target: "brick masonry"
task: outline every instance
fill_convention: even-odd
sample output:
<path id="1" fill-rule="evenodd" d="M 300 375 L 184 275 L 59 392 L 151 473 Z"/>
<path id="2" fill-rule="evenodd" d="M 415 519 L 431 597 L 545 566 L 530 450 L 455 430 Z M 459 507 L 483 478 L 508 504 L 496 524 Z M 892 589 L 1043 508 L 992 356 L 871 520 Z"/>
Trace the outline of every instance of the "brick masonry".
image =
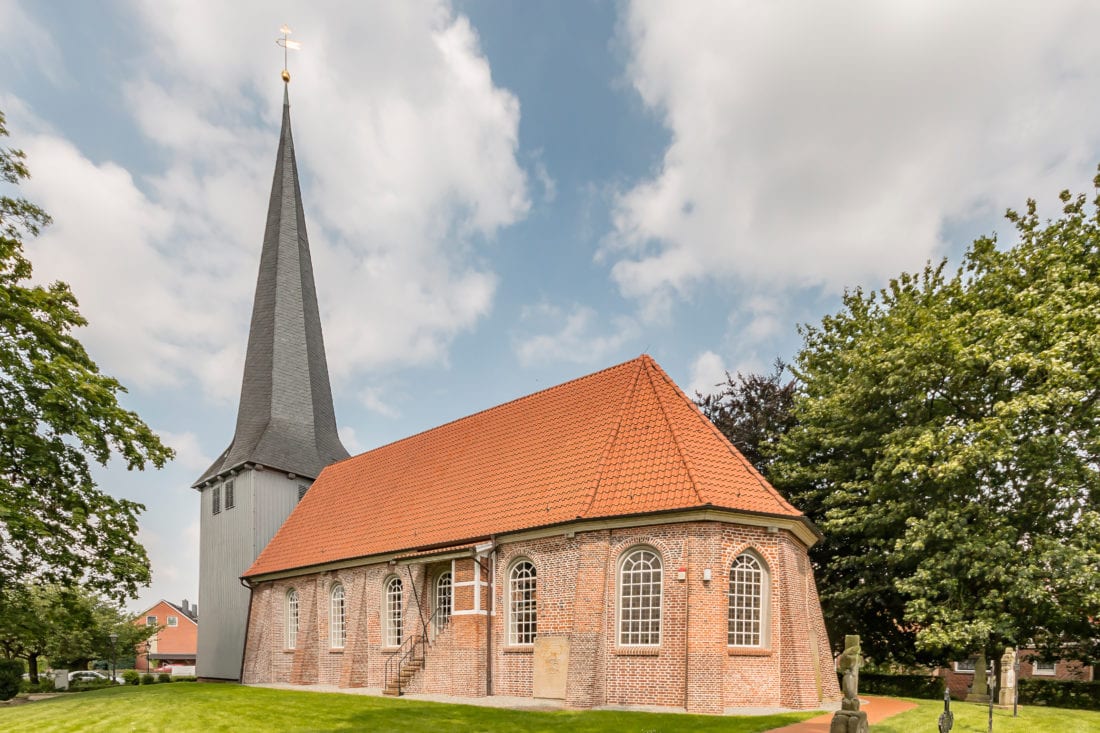
<path id="1" fill-rule="evenodd" d="M 453 573 L 455 614 L 441 632 L 433 633 L 425 667 L 410 680 L 408 690 L 466 696 L 532 694 L 533 648 L 507 644 L 507 577 L 511 566 L 522 558 L 534 563 L 537 574 L 537 634 L 568 638 L 570 648 L 565 703 L 577 708 L 622 704 L 666 705 L 701 713 L 719 713 L 729 706 L 780 706 L 809 709 L 840 696 L 816 590 L 805 546 L 786 531 L 707 521 L 650 526 L 580 532 L 498 545 L 483 571 L 471 557 L 440 561 L 425 556 L 415 564 L 375 564 L 260 583 L 254 587 L 243 682 L 330 683 L 344 687 L 384 687 L 386 662 L 397 650 L 383 646 L 384 584 L 394 574 L 403 580 L 404 634 L 417 633 L 430 616 L 435 578 L 447 570 Z M 618 568 L 623 554 L 642 545 L 660 554 L 663 569 L 661 641 L 658 647 L 621 647 L 617 642 Z M 728 584 L 730 564 L 743 552 L 752 552 L 767 566 L 768 583 L 765 643 L 760 648 L 740 649 L 727 646 Z M 329 598 L 337 582 L 345 588 L 346 645 L 340 650 L 329 646 Z M 299 593 L 299 627 L 295 649 L 287 649 L 285 596 L 291 587 Z M 703 580 L 703 569 L 711 569 L 712 581 Z"/>

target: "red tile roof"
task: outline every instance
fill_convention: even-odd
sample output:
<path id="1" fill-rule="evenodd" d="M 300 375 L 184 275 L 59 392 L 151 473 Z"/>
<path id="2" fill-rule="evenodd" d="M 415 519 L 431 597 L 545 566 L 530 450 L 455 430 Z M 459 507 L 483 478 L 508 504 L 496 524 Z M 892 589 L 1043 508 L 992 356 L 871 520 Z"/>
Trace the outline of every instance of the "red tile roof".
<path id="1" fill-rule="evenodd" d="M 796 518 L 801 517 L 702 414 L 649 355 L 644 356 L 458 420 L 328 466 L 245 575 L 251 576 L 378 554 L 466 543 L 493 535 L 573 521 L 685 509 L 711 507 Z"/>

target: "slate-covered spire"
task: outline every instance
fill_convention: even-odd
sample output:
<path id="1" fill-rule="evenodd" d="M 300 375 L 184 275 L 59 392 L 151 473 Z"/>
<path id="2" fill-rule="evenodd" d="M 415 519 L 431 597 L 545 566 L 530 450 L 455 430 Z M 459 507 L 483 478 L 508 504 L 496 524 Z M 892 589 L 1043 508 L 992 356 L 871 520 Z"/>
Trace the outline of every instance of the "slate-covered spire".
<path id="1" fill-rule="evenodd" d="M 283 117 L 254 302 L 235 434 L 228 448 L 198 480 L 195 486 L 244 464 L 253 463 L 314 479 L 326 465 L 349 456 L 338 437 L 291 130 L 289 97 L 284 88 Z"/>

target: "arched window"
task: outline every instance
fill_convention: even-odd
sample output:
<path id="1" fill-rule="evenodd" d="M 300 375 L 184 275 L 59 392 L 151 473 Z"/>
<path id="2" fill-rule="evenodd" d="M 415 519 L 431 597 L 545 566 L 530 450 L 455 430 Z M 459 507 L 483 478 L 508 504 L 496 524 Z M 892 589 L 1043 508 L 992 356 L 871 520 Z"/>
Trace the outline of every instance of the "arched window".
<path id="1" fill-rule="evenodd" d="M 383 606 L 384 622 L 384 646 L 399 647 L 403 639 L 403 585 L 400 578 L 393 576 L 386 581 L 384 588 L 384 602 Z"/>
<path id="2" fill-rule="evenodd" d="M 521 560 L 513 564 L 509 573 L 508 586 L 509 597 L 508 604 L 508 643 L 512 645 L 533 645 L 537 632 L 537 579 L 535 566 L 529 560 Z"/>
<path id="3" fill-rule="evenodd" d="M 338 584 L 333 587 L 330 597 L 330 648 L 344 648 L 346 640 L 346 617 L 345 592 L 342 585 Z"/>
<path id="4" fill-rule="evenodd" d="M 662 586 L 662 564 L 659 555 L 648 547 L 630 550 L 624 557 L 620 568 L 619 597 L 619 644 L 631 646 L 656 646 L 660 645 Z"/>
<path id="5" fill-rule="evenodd" d="M 287 591 L 285 600 L 286 620 L 286 648 L 291 649 L 296 648 L 296 642 L 299 623 L 299 599 L 298 592 L 293 588 Z"/>
<path id="6" fill-rule="evenodd" d="M 733 561 L 730 572 L 728 599 L 729 604 L 728 627 L 728 645 L 740 647 L 760 647 L 765 645 L 766 639 L 765 630 L 768 590 L 768 576 L 764 564 L 753 554 L 743 553 Z"/>
<path id="7" fill-rule="evenodd" d="M 453 608 L 453 591 L 452 574 L 449 570 L 442 573 L 437 577 L 435 585 L 435 599 L 433 619 L 433 627 L 436 634 L 443 630 L 449 621 Z"/>

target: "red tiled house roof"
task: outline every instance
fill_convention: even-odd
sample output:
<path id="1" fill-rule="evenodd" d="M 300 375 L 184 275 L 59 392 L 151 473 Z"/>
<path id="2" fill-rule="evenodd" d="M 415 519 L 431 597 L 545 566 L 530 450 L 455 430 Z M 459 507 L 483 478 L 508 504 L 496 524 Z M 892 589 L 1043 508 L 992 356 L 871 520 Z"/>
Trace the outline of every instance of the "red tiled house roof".
<path id="1" fill-rule="evenodd" d="M 575 521 L 699 508 L 715 508 L 805 520 L 740 454 L 647 354 L 630 361 L 504 404 L 328 466 L 245 575 L 253 576 L 373 555 L 468 543 L 504 533 Z"/>

